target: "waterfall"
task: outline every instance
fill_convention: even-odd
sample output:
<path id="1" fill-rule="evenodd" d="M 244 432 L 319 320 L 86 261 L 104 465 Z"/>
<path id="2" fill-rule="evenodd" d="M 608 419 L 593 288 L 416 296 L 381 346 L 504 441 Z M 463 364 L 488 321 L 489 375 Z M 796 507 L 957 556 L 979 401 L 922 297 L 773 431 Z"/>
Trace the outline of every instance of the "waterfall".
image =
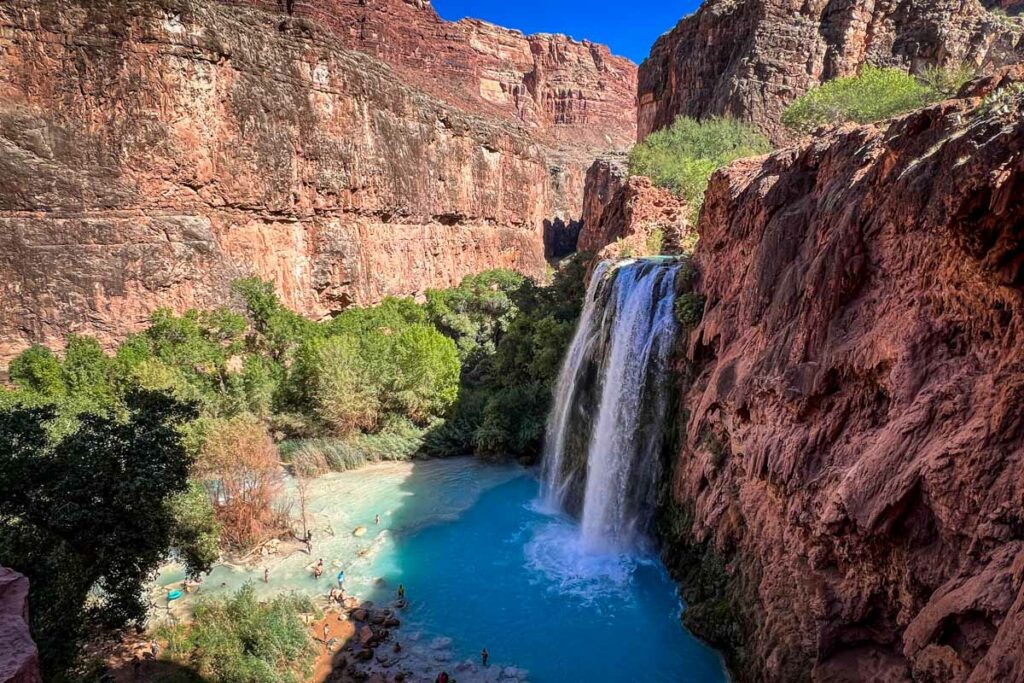
<path id="1" fill-rule="evenodd" d="M 669 363 L 677 327 L 674 316 L 675 277 L 682 264 L 678 260 L 646 259 L 615 264 L 603 263 L 594 271 L 577 330 L 560 373 L 545 441 L 542 480 L 544 501 L 581 517 L 583 547 L 597 551 L 627 550 L 643 543 L 655 509 L 662 468 L 660 453 L 670 380 Z"/>

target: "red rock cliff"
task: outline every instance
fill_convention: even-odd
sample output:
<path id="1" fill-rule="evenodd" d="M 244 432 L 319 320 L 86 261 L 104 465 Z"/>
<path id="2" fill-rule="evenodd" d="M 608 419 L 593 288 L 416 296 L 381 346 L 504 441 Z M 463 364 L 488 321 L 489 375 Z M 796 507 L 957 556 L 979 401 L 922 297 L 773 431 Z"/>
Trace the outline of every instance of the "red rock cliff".
<path id="1" fill-rule="evenodd" d="M 836 77 L 850 75 L 865 63 L 918 69 L 926 65 L 958 66 L 966 62 L 986 66 L 1010 63 L 1024 58 L 1021 36 L 1023 24 L 989 12 L 975 0 L 896 0 L 884 2 L 837 2 L 826 0 L 707 0 L 695 14 L 686 18 L 656 42 L 648 59 L 640 66 L 638 94 L 638 139 L 670 124 L 679 114 L 699 118 L 724 114 L 754 123 L 778 143 L 788 139 L 779 121 L 786 105 L 817 84 Z"/>
<path id="2" fill-rule="evenodd" d="M 0 3 L 0 296 L 0 364 L 33 341 L 59 346 L 67 331 L 94 334 L 109 344 L 142 325 L 155 307 L 211 306 L 227 300 L 229 281 L 252 273 L 275 281 L 288 304 L 311 316 L 457 282 L 467 273 L 504 266 L 540 275 L 544 268 L 541 229 L 547 219 L 579 217 L 584 162 L 570 169 L 562 160 L 578 153 L 590 162 L 589 138 L 572 147 L 575 132 L 603 127 L 601 93 L 632 86 L 630 69 L 597 46 L 555 38 L 529 38 L 472 23 L 446 24 L 430 10 L 398 2 L 372 8 L 413 13 L 380 20 L 382 55 L 395 60 L 395 69 L 346 46 L 367 47 L 375 34 L 369 19 L 350 26 L 359 3 L 296 3 L 297 18 L 245 5 L 193 0 L 36 0 Z M 460 96 L 438 97 L 446 83 L 467 84 L 453 75 L 398 67 L 420 53 L 426 70 L 443 61 L 478 78 L 478 93 L 468 105 Z M 502 94 L 501 65 L 519 78 L 543 81 L 517 118 L 513 92 Z M 442 40 L 451 30 L 462 36 L 450 45 Z M 522 123 L 534 116 L 537 131 Z"/>
<path id="3" fill-rule="evenodd" d="M 700 225 L 698 291 L 706 297 L 706 317 L 688 337 L 688 384 L 674 487 L 682 526 L 707 547 L 673 559 L 693 581 L 688 621 L 715 641 L 730 643 L 741 679 L 776 681 L 1024 681 L 1024 149 L 1024 90 L 1009 91 L 981 107 L 977 99 L 947 102 L 878 127 L 849 128 L 770 157 L 740 162 L 713 176 Z"/>

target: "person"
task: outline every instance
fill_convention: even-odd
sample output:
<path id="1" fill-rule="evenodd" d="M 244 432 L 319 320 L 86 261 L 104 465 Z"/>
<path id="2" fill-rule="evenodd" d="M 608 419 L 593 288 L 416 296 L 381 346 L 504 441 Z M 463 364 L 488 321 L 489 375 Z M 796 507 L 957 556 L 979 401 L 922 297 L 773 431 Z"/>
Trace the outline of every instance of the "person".
<path id="1" fill-rule="evenodd" d="M 312 551 L 312 531 L 308 529 L 304 537 L 304 541 L 307 550 L 307 554 L 311 555 Z"/>
<path id="2" fill-rule="evenodd" d="M 264 583 L 269 583 L 269 568 L 265 567 L 264 570 Z"/>
<path id="3" fill-rule="evenodd" d="M 375 525 L 380 525 L 380 516 L 381 515 L 377 514 L 375 516 Z"/>
<path id="4" fill-rule="evenodd" d="M 481 661 L 483 666 L 486 667 L 488 666 L 489 654 L 487 649 L 483 648 L 481 652 Z"/>
<path id="5" fill-rule="evenodd" d="M 337 577 L 337 582 L 339 590 L 344 591 L 344 585 L 345 574 L 343 570 L 339 570 Z"/>
<path id="6" fill-rule="evenodd" d="M 397 591 L 398 599 L 404 601 L 406 596 L 404 585 L 405 584 L 400 584 Z"/>
<path id="7" fill-rule="evenodd" d="M 328 641 L 329 637 L 329 625 L 325 622 L 323 626 L 323 632 L 324 640 L 325 644 Z"/>
<path id="8" fill-rule="evenodd" d="M 332 588 L 329 593 L 329 602 L 333 603 L 336 602 L 340 602 L 338 595 L 338 588 Z"/>
<path id="9" fill-rule="evenodd" d="M 323 565 L 323 559 L 320 559 L 315 567 L 313 572 L 315 579 L 319 580 L 322 575 L 324 570 Z"/>

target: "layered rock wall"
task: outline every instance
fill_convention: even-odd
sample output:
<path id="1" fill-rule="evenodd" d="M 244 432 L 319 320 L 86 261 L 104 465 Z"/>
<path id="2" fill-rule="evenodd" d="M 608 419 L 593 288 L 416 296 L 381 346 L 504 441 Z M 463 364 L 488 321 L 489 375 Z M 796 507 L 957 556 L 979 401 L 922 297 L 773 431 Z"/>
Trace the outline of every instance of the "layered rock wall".
<path id="1" fill-rule="evenodd" d="M 674 496 L 690 550 L 704 548 L 706 554 L 668 558 L 691 578 L 688 620 L 703 635 L 729 646 L 740 679 L 775 681 L 1024 681 L 1024 674 L 1024 290 L 1024 90 L 1005 89 L 999 97 L 946 102 L 878 127 L 851 127 L 769 157 L 739 162 L 713 176 L 700 224 L 697 291 L 707 298 L 703 322 L 688 334 L 679 424 L 682 444 L 675 463 Z"/>
<path id="2" fill-rule="evenodd" d="M 1021 36 L 1024 23 L 990 11 L 974 0 L 892 0 L 884 2 L 837 2 L 833 0 L 709 0 L 695 13 L 660 38 L 640 68 L 638 92 L 638 139 L 670 124 L 679 114 L 694 117 L 729 116 L 753 123 L 779 144 L 789 140 L 779 120 L 786 106 L 812 87 L 830 79 L 855 73 L 865 63 L 918 70 L 930 64 L 957 67 L 965 63 L 987 68 L 1022 60 L 1024 52 Z"/>
<path id="3" fill-rule="evenodd" d="M 572 116 L 554 94 L 580 73 L 577 62 L 619 64 L 596 46 L 552 38 L 527 39 L 514 33 L 441 22 L 431 10 L 399 2 L 387 6 L 412 12 L 373 24 L 348 22 L 365 3 L 293 3 L 298 17 L 276 12 L 276 2 L 219 3 L 203 0 L 37 0 L 0 4 L 0 320 L 0 365 L 33 341 L 59 347 L 68 331 L 93 334 L 109 345 L 141 326 L 156 307 L 210 306 L 228 301 L 230 280 L 252 274 L 275 281 L 287 304 L 314 318 L 389 295 L 415 295 L 486 268 L 511 267 L 536 276 L 544 272 L 542 231 L 545 222 L 564 213 L 569 221 L 579 216 L 583 168 L 564 170 L 559 153 L 589 155 L 586 142 L 572 148 L 573 133 L 603 121 L 587 96 L 577 102 L 596 118 Z M 434 91 L 458 80 L 445 71 L 413 78 L 414 69 L 392 68 L 346 45 L 368 49 L 373 34 L 387 57 L 424 55 L 423 68 L 466 62 L 453 46 L 518 74 L 547 72 L 536 104 L 541 133 L 525 126 L 508 102 L 498 107 L 479 94 L 471 107 L 454 94 L 441 99 Z M 594 74 L 603 85 L 578 84 L 577 93 L 602 88 L 621 76 L 629 88 L 630 70 Z M 453 43 L 415 45 L 418 30 L 440 40 L 459 25 L 460 38 Z M 507 50 L 479 37 L 507 40 Z M 490 72 L 473 62 L 472 74 Z M 412 22 L 421 13 L 430 26 Z"/>

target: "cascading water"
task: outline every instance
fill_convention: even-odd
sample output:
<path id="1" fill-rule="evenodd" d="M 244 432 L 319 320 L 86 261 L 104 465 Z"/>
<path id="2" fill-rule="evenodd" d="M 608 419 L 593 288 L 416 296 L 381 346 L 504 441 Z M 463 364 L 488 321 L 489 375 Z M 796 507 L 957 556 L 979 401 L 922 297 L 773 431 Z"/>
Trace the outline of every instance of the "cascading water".
<path id="1" fill-rule="evenodd" d="M 674 316 L 675 280 L 682 263 L 676 260 L 647 259 L 611 265 L 603 262 L 594 272 L 578 327 L 561 372 L 546 436 L 542 478 L 545 501 L 581 517 L 583 547 L 593 551 L 629 550 L 643 543 L 655 508 L 662 467 L 660 454 L 670 375 L 668 366 L 677 328 Z"/>

